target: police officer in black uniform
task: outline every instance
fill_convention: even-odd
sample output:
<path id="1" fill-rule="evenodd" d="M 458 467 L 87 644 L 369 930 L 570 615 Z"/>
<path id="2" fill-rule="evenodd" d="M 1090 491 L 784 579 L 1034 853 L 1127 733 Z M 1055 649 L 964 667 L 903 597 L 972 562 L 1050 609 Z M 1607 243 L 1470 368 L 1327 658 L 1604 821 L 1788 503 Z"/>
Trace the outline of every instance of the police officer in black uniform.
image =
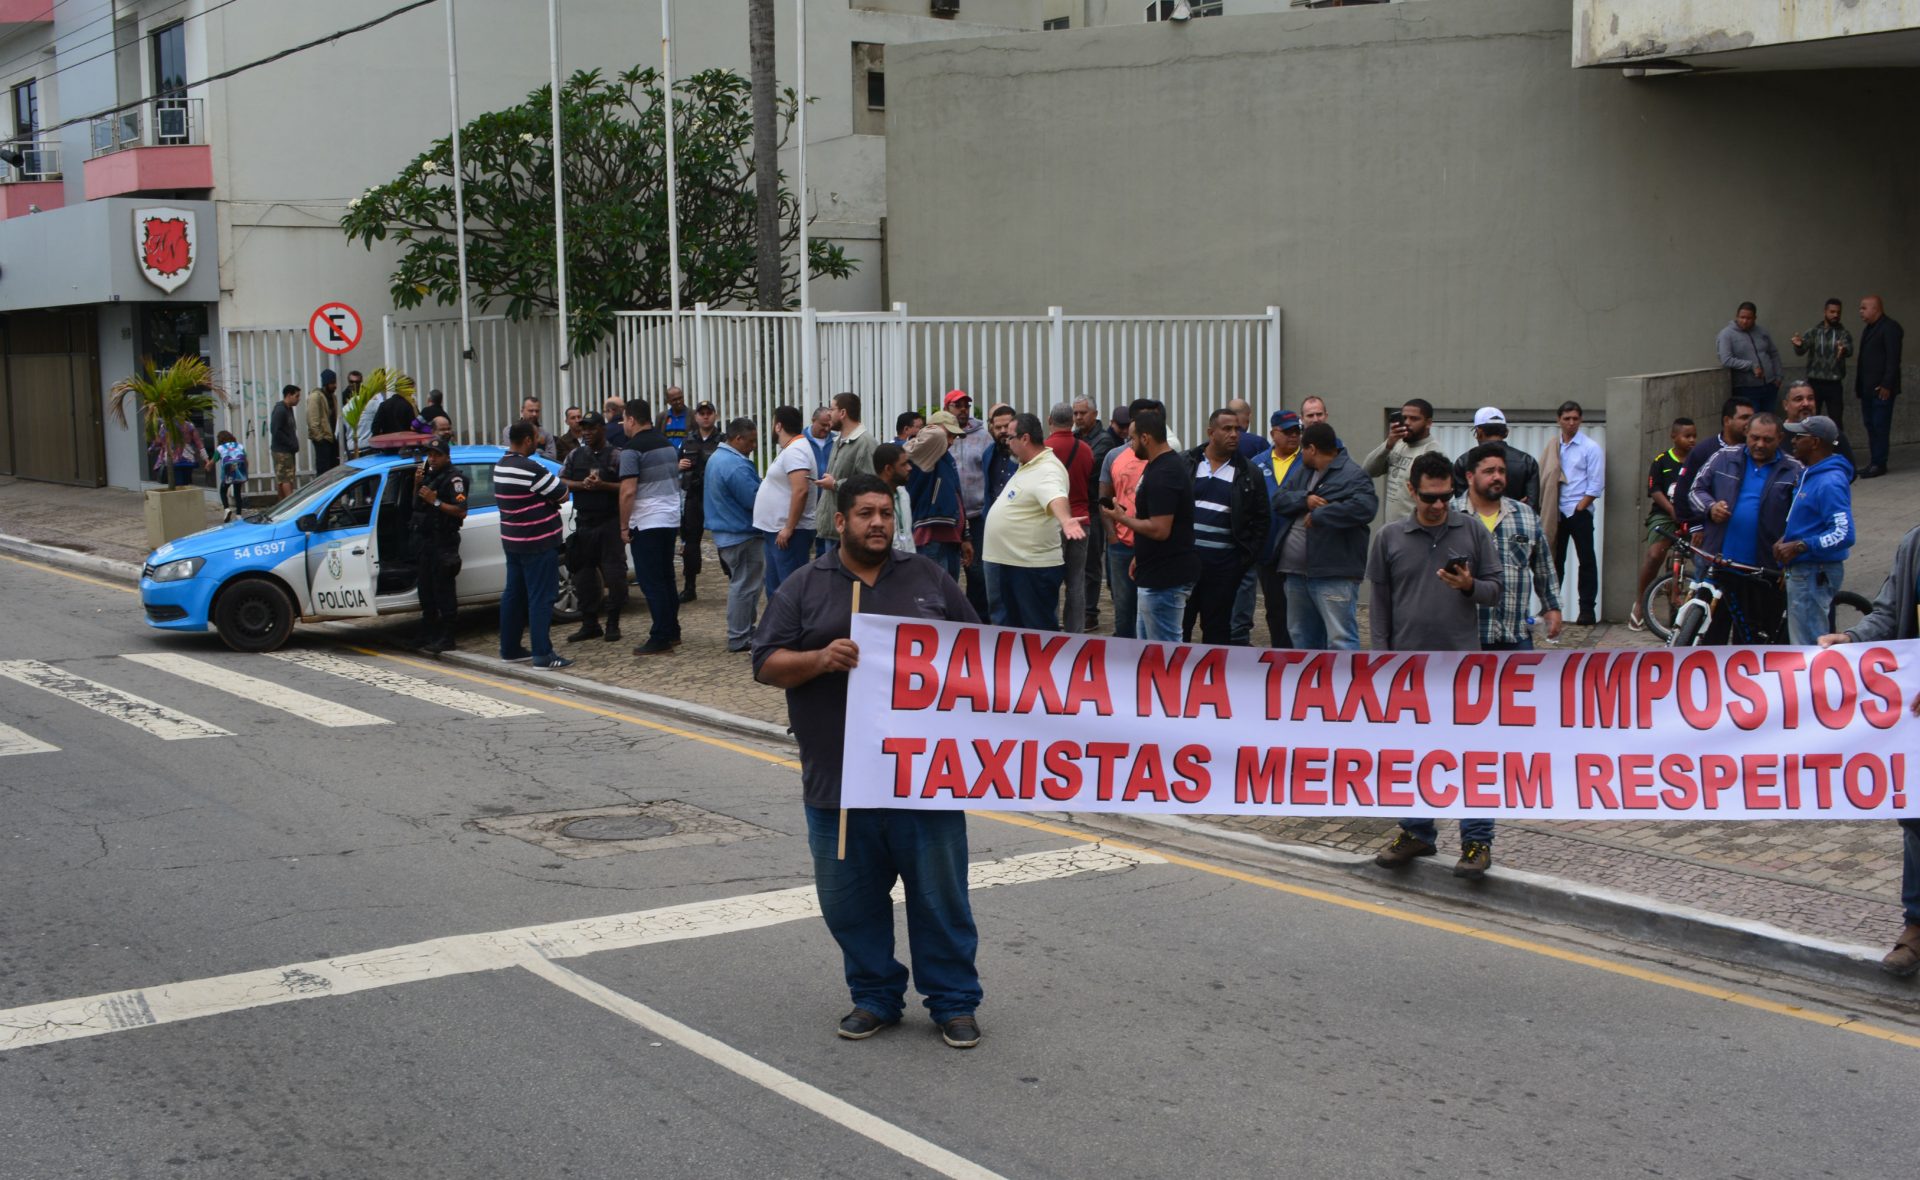
<path id="1" fill-rule="evenodd" d="M 411 523 L 416 556 L 418 595 L 422 611 L 418 650 L 436 656 L 455 647 L 453 632 L 457 605 L 455 583 L 460 567 L 460 530 L 468 509 L 466 478 L 451 465 L 449 443 L 438 437 L 425 445 L 423 463 L 416 471 L 416 503 Z"/>
<path id="2" fill-rule="evenodd" d="M 560 479 L 572 494 L 575 511 L 574 531 L 567 542 L 566 561 L 581 604 L 582 626 L 565 638 L 569 643 L 600 637 L 611 643 L 620 640 L 619 618 L 628 596 L 626 550 L 621 541 L 619 449 L 607 443 L 605 419 L 598 413 L 588 413 L 579 421 L 577 442 L 564 463 Z M 604 628 L 597 617 L 604 600 L 606 615 Z"/>

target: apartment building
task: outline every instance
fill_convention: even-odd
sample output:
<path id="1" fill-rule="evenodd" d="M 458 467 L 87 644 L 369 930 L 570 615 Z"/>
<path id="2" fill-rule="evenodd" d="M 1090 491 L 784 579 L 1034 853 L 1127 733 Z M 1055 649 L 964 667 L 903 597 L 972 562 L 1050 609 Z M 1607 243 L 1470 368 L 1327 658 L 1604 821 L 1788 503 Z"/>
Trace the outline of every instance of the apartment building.
<path id="1" fill-rule="evenodd" d="M 350 244 L 337 228 L 347 200 L 388 179 L 449 126 L 445 13 L 440 3 L 415 8 L 362 32 L 335 35 L 403 8 L 402 0 L 0 0 L 0 141 L 8 146 L 0 164 L 0 474 L 137 488 L 147 474 L 142 439 L 105 413 L 106 390 L 145 356 L 162 363 L 199 353 L 221 368 L 222 329 L 303 325 L 322 303 L 349 302 L 377 334 L 395 252 Z M 813 301 L 823 309 L 865 310 L 885 307 L 885 47 L 894 44 L 1040 29 L 1040 0 L 814 0 L 807 17 L 809 183 L 814 235 L 836 239 L 859 265 L 852 279 L 814 284 Z M 534 0 L 457 0 L 462 118 L 513 104 L 547 81 L 547 6 Z M 660 64 L 660 12 L 653 0 L 561 0 L 563 71 Z M 747 0 L 675 0 L 675 73 L 683 76 L 709 67 L 748 71 Z M 776 5 L 779 84 L 792 86 L 797 62 L 794 4 Z M 279 60 L 265 60 L 309 41 L 318 45 Z M 220 82 L 204 80 L 264 60 Z"/>

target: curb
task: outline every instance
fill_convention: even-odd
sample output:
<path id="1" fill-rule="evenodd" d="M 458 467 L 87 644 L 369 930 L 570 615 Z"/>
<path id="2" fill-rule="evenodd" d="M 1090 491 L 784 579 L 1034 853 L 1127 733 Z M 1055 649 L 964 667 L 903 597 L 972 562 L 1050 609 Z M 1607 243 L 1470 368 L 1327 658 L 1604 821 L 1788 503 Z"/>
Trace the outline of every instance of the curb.
<path id="1" fill-rule="evenodd" d="M 1608 888 L 1507 868 L 1478 882 L 1462 882 L 1440 863 L 1419 863 L 1399 874 L 1376 868 L 1368 856 L 1305 845 L 1278 842 L 1173 815 L 1139 814 L 1127 818 L 1219 843 L 1255 848 L 1274 856 L 1340 870 L 1374 885 L 1392 884 L 1423 895 L 1517 917 L 1540 917 L 1725 961 L 1860 988 L 1886 998 L 1913 1003 L 1917 993 L 1912 981 L 1895 979 L 1880 969 L 1878 949 L 1816 938 L 1757 921 L 1749 921 Z M 441 662 L 614 704 L 637 707 L 693 725 L 757 741 L 793 746 L 793 737 L 786 727 L 669 697 L 604 684 L 458 651 L 441 655 Z M 66 569 L 138 581 L 138 565 L 79 553 L 0 533 L 0 550 Z"/>

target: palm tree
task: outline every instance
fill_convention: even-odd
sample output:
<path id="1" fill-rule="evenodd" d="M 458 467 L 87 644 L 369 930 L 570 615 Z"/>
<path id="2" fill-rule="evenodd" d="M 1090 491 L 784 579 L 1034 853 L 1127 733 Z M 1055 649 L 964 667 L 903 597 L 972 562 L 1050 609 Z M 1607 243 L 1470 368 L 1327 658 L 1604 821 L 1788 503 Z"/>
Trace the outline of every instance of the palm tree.
<path id="1" fill-rule="evenodd" d="M 190 451 L 197 434 L 191 418 L 210 412 L 216 404 L 226 404 L 228 392 L 215 381 L 209 365 L 198 356 L 182 356 L 164 370 L 157 370 L 151 357 L 142 358 L 140 371 L 111 387 L 111 410 L 119 424 L 128 425 L 127 406 L 129 399 L 136 403 L 143 434 L 155 450 L 157 458 L 164 455 L 168 486 L 175 487 L 179 460 Z"/>
<path id="2" fill-rule="evenodd" d="M 774 0 L 749 0 L 749 42 L 756 196 L 756 255 L 758 303 L 762 310 L 778 310 L 784 307 L 780 230 L 775 27 Z"/>
<path id="3" fill-rule="evenodd" d="M 383 394 L 398 393 L 404 395 L 410 403 L 416 403 L 417 386 L 413 379 L 400 371 L 382 367 L 368 374 L 353 398 L 341 410 L 342 419 L 357 439 L 360 423 L 373 399 Z"/>

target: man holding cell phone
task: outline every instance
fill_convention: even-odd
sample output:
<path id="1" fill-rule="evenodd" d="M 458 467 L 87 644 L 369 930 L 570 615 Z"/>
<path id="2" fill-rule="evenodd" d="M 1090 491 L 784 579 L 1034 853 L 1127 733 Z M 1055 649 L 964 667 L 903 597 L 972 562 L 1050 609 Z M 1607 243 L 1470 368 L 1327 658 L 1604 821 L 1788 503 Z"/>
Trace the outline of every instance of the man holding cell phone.
<path id="1" fill-rule="evenodd" d="M 1374 651 L 1480 651 L 1479 607 L 1497 607 L 1502 595 L 1502 567 L 1487 528 L 1470 516 L 1452 508 L 1452 465 L 1443 453 L 1420 454 L 1412 464 L 1407 490 L 1416 505 L 1411 515 L 1383 526 L 1375 536 L 1366 573 L 1372 589 L 1370 609 L 1371 646 Z M 1385 867 L 1403 867 L 1418 858 L 1435 855 L 1437 830 L 1433 819 L 1401 819 L 1402 830 L 1374 861 Z M 1491 866 L 1492 820 L 1461 820 L 1461 857 L 1454 870 L 1456 877 L 1481 878 Z"/>

